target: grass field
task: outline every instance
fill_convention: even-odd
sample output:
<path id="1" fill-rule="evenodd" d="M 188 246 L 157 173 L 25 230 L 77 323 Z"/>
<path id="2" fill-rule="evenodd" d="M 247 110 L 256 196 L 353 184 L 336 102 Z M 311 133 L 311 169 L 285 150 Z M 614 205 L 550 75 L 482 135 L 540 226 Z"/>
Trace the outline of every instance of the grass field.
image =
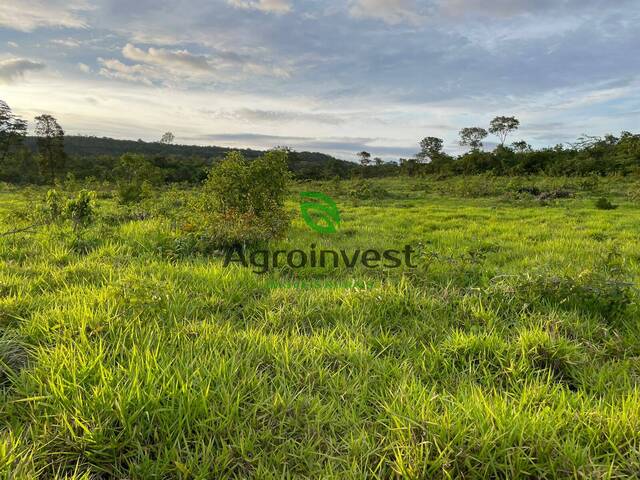
<path id="1" fill-rule="evenodd" d="M 640 329 L 637 288 L 640 272 L 640 203 L 631 199 L 637 184 L 623 179 L 477 179 L 378 180 L 372 184 L 387 192 L 378 199 L 357 199 L 362 186 L 333 182 L 296 185 L 289 204 L 294 219 L 289 235 L 268 248 L 390 249 L 413 245 L 417 269 L 279 268 L 261 276 L 239 266 L 224 267 L 221 257 L 194 254 L 182 241 L 172 214 L 188 191 L 165 191 L 141 205 L 125 210 L 103 191 L 98 201 L 99 220 L 77 239 L 68 225 L 51 225 L 0 238 L 0 352 L 1 410 L 0 467 L 4 478 L 561 478 L 638 478 L 640 467 Z M 321 235 L 309 229 L 298 214 L 295 191 L 323 191 L 335 198 L 343 218 L 338 234 Z M 0 233 L 25 225 L 47 190 L 4 187 L 0 194 Z M 541 200 L 516 191 L 527 184 L 546 190 L 566 188 L 573 198 Z M 604 195 L 620 206 L 614 210 L 596 210 L 593 201 Z"/>

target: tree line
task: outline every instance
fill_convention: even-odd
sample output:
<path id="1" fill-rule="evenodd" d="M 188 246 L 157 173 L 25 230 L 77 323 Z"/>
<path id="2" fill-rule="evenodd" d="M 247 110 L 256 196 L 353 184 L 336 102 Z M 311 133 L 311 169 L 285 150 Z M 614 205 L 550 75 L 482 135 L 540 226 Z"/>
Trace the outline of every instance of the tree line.
<path id="1" fill-rule="evenodd" d="M 640 174 L 640 135 L 625 131 L 618 136 L 609 134 L 602 137 L 584 135 L 572 144 L 536 149 L 523 140 L 515 141 L 507 146 L 507 138 L 520 127 L 520 121 L 512 116 L 498 116 L 491 121 L 487 129 L 480 127 L 465 127 L 459 131 L 459 144 L 470 149 L 463 154 L 456 157 L 444 152 L 444 139 L 428 135 L 419 142 L 420 151 L 411 159 L 400 159 L 396 166 L 375 158 L 372 162 L 370 153 L 365 151 L 359 153 L 361 167 L 371 176 L 375 176 L 374 169 L 408 175 L 436 174 L 445 176 L 454 175 L 470 175 L 486 173 L 497 175 L 527 175 L 536 174 L 581 176 L 585 175 Z M 483 151 L 483 143 L 490 133 L 499 139 L 496 148 L 492 151 Z"/>
<path id="2" fill-rule="evenodd" d="M 496 175 L 603 175 L 640 173 L 640 135 L 624 132 L 617 136 L 594 137 L 584 136 L 572 144 L 536 149 L 523 140 L 507 143 L 508 138 L 520 127 L 520 121 L 512 116 L 500 116 L 493 119 L 487 127 L 466 127 L 459 131 L 459 144 L 469 148 L 463 155 L 453 156 L 444 151 L 444 139 L 429 135 L 419 142 L 419 151 L 411 158 L 402 158 L 397 161 L 385 161 L 365 151 L 359 153 L 360 164 L 344 161 L 321 153 L 299 152 L 283 147 L 277 149 L 287 151 L 287 164 L 294 178 L 316 180 L 337 178 L 433 175 L 446 176 L 488 173 Z M 116 140 L 107 138 L 67 136 L 54 116 L 44 114 L 35 118 L 34 137 L 27 136 L 27 122 L 15 115 L 6 102 L 0 100 L 0 181 L 25 184 L 53 184 L 68 177 L 120 183 L 130 181 L 132 168 L 152 184 L 173 183 L 200 183 L 204 181 L 211 166 L 233 150 L 227 148 L 174 145 L 174 135 L 167 131 L 158 142 Z M 485 140 L 491 134 L 498 138 L 497 146 L 491 151 L 483 150 Z M 241 152 L 249 160 L 259 158 L 263 152 L 246 149 Z M 136 192 L 140 185 L 136 180 Z"/>

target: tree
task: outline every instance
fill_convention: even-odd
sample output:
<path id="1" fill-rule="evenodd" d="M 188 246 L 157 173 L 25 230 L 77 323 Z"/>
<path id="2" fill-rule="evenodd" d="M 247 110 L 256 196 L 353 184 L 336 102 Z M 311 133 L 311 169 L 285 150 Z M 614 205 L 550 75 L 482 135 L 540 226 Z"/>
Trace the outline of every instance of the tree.
<path id="1" fill-rule="evenodd" d="M 500 140 L 503 146 L 508 135 L 512 132 L 518 129 L 520 124 L 519 120 L 514 117 L 498 116 L 493 119 L 490 123 L 489 132 L 497 136 Z"/>
<path id="2" fill-rule="evenodd" d="M 530 151 L 532 151 L 532 147 L 526 141 L 522 140 L 514 142 L 511 145 L 513 150 L 517 152 L 522 153 Z"/>
<path id="3" fill-rule="evenodd" d="M 444 143 L 442 139 L 435 137 L 425 137 L 420 143 L 421 150 L 416 156 L 420 162 L 425 162 L 428 160 L 432 160 L 442 154 L 442 151 Z"/>
<path id="4" fill-rule="evenodd" d="M 383 160 L 379 157 L 375 157 L 374 160 L 375 167 L 376 166 L 382 166 L 384 164 Z"/>
<path id="5" fill-rule="evenodd" d="M 193 223 L 198 226 L 213 244 L 219 246 L 233 246 L 258 243 L 281 237 L 290 225 L 290 217 L 285 206 L 289 183 L 291 176 L 287 167 L 287 152 L 272 150 L 251 161 L 247 161 L 240 152 L 230 152 L 224 160 L 213 165 L 204 184 L 202 193 L 196 201 L 194 210 L 197 215 Z"/>
<path id="6" fill-rule="evenodd" d="M 476 127 L 469 127 L 461 129 L 459 133 L 460 137 L 460 146 L 468 146 L 472 148 L 472 150 L 477 150 L 483 146 L 482 141 L 484 139 L 488 136 L 488 132 L 484 128 Z"/>
<path id="7" fill-rule="evenodd" d="M 55 185 L 56 173 L 63 169 L 66 161 L 66 154 L 64 150 L 64 131 L 53 116 L 44 114 L 35 118 L 36 122 L 35 131 L 43 176 L 49 176 L 50 184 Z"/>
<path id="8" fill-rule="evenodd" d="M 160 143 L 170 145 L 168 144 L 172 144 L 174 142 L 175 138 L 174 134 L 171 132 L 167 132 L 165 133 L 164 133 L 160 141 Z"/>
<path id="9" fill-rule="evenodd" d="M 370 165 L 371 161 L 371 155 L 369 152 L 363 151 L 357 154 L 360 158 L 360 162 L 362 166 L 366 167 L 366 166 Z"/>
<path id="10" fill-rule="evenodd" d="M 0 164 L 3 164 L 6 157 L 11 148 L 21 144 L 26 136 L 27 124 L 25 121 L 14 115 L 10 107 L 4 101 L 0 100 Z"/>

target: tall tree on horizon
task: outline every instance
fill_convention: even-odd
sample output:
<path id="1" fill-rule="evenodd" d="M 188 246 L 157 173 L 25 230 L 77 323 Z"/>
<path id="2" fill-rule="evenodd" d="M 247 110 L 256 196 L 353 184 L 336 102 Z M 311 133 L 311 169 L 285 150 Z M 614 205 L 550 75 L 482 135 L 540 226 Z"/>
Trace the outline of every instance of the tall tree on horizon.
<path id="1" fill-rule="evenodd" d="M 500 140 L 503 147 L 509 134 L 519 128 L 520 124 L 519 120 L 515 117 L 497 116 L 490 122 L 489 132 L 497 136 Z"/>
<path id="2" fill-rule="evenodd" d="M 483 145 L 482 141 L 488 136 L 488 132 L 484 128 L 476 127 L 468 127 L 460 130 L 459 134 L 460 136 L 460 146 L 469 146 L 473 151 L 480 149 Z"/>
<path id="3" fill-rule="evenodd" d="M 20 145 L 23 141 L 27 130 L 27 122 L 16 116 L 12 111 L 8 104 L 2 100 L 0 100 L 0 164 L 3 164 L 11 148 L 11 147 Z"/>
<path id="4" fill-rule="evenodd" d="M 370 165 L 371 161 L 371 155 L 369 152 L 363 151 L 357 154 L 360 158 L 360 162 L 362 166 L 366 167 L 366 166 Z"/>
<path id="5" fill-rule="evenodd" d="M 442 139 L 435 137 L 430 136 L 426 137 L 420 141 L 420 146 L 421 150 L 416 156 L 419 161 L 423 162 L 427 162 L 427 160 L 432 160 L 442 154 L 442 151 L 444 143 Z"/>
<path id="6" fill-rule="evenodd" d="M 167 132 L 165 133 L 164 133 L 160 141 L 160 143 L 169 145 L 174 143 L 175 137 L 173 133 L 171 132 Z"/>
<path id="7" fill-rule="evenodd" d="M 57 173 L 64 168 L 66 158 L 66 154 L 64 150 L 64 131 L 53 116 L 45 114 L 35 118 L 36 124 L 35 131 L 40 159 L 41 169 L 43 176 L 48 176 L 51 184 L 54 186 Z"/>

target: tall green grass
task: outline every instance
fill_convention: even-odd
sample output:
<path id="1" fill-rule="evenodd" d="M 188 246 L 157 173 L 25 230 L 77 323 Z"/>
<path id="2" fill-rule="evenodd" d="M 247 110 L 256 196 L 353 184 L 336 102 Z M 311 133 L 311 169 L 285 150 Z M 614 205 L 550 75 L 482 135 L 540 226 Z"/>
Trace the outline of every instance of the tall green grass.
<path id="1" fill-rule="evenodd" d="M 324 191 L 333 195 L 344 219 L 336 235 L 318 236 L 296 215 L 289 235 L 269 248 L 388 248 L 415 245 L 418 269 L 277 269 L 264 276 L 236 266 L 224 268 L 219 254 L 204 255 L 183 240 L 177 228 L 187 192 L 164 191 L 137 207 L 120 207 L 105 194 L 99 201 L 99 219 L 76 240 L 70 225 L 48 225 L 31 232 L 0 237 L 0 471 L 5 478 L 591 478 L 634 478 L 640 471 L 640 351 L 637 295 L 640 209 L 630 194 L 633 182 L 603 179 L 596 184 L 566 179 L 491 179 L 486 191 L 468 194 L 487 179 L 471 178 L 466 187 L 460 179 L 380 180 L 373 183 L 389 195 L 369 199 L 351 195 L 349 182 L 298 185 L 295 189 Z M 0 191 L 0 233 L 26 224 L 45 191 Z M 525 182 L 544 190 L 571 189 L 572 198 L 546 201 L 517 192 Z M 605 195 L 620 206 L 611 212 L 594 208 L 593 199 Z M 296 210 L 295 191 L 287 207 Z"/>

